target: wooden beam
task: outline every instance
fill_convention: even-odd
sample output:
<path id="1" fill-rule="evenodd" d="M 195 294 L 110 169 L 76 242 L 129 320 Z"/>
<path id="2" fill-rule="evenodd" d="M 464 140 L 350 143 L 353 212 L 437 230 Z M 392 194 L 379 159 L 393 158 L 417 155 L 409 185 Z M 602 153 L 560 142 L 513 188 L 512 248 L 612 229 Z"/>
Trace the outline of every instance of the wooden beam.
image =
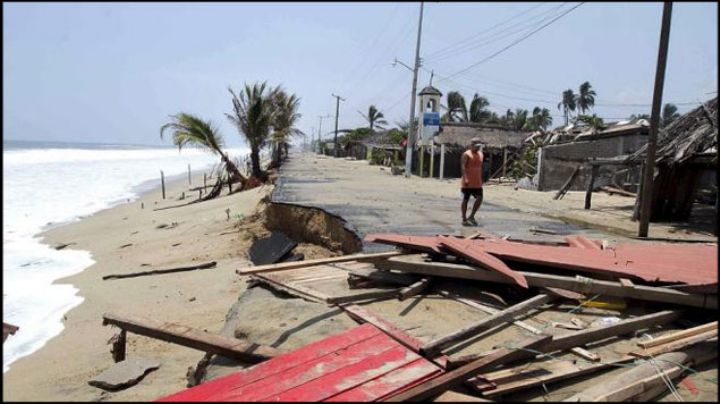
<path id="1" fill-rule="evenodd" d="M 714 321 L 706 324 L 681 331 L 655 338 L 649 341 L 642 341 L 637 343 L 637 345 L 643 348 L 647 348 L 652 347 L 696 335 L 713 330 L 717 330 L 718 326 L 718 321 Z"/>
<path id="2" fill-rule="evenodd" d="M 675 320 L 680 317 L 682 311 L 667 310 L 633 318 L 626 319 L 614 324 L 608 326 L 592 328 L 571 333 L 556 337 L 549 343 L 541 347 L 541 351 L 545 353 L 572 348 L 608 338 L 617 336 L 658 325 L 666 324 Z"/>
<path id="3" fill-rule="evenodd" d="M 619 282 L 596 280 L 588 278 L 577 278 L 540 273 L 516 271 L 524 276 L 530 287 L 553 287 L 565 289 L 588 295 L 593 294 L 622 297 L 641 300 L 669 303 L 718 310 L 717 294 L 692 294 L 668 288 L 636 285 L 632 288 L 627 288 Z M 379 269 L 393 270 L 424 275 L 438 276 L 508 284 L 514 284 L 513 280 L 499 274 L 465 265 L 437 262 L 424 262 L 421 255 L 416 254 L 390 258 L 375 264 Z"/>
<path id="4" fill-rule="evenodd" d="M 450 334 L 427 343 L 421 348 L 421 352 L 426 354 L 433 353 L 461 341 L 465 340 L 497 325 L 505 322 L 519 315 L 525 314 L 526 312 L 538 307 L 555 299 L 556 295 L 546 294 L 539 294 L 539 295 L 497 312 L 487 317 L 476 323 L 470 325 Z"/>
<path id="5" fill-rule="evenodd" d="M 239 275 L 246 275 L 267 272 L 279 271 L 325 264 L 350 261 L 359 261 L 363 262 L 368 261 L 372 262 L 403 254 L 401 252 L 395 251 L 370 254 L 356 254 L 311 260 L 295 262 L 289 262 L 248 267 L 237 269 L 236 272 Z"/>
<path id="6" fill-rule="evenodd" d="M 464 366 L 448 372 L 385 400 L 389 402 L 418 401 L 430 398 L 449 389 L 459 383 L 463 382 L 469 377 L 477 373 L 482 370 L 508 363 L 518 358 L 523 356 L 523 349 L 532 349 L 547 342 L 551 337 L 546 335 L 542 335 L 525 340 L 515 349 L 502 348 L 487 356 Z"/>
<path id="7" fill-rule="evenodd" d="M 596 177 L 598 175 L 599 165 L 593 165 L 591 169 L 591 173 L 588 184 L 585 197 L 585 202 L 584 209 L 588 211 L 591 207 L 591 202 L 592 194 Z"/>
<path id="8" fill-rule="evenodd" d="M 473 396 L 452 391 L 446 391 L 434 399 L 433 402 L 493 402 L 487 399 Z"/>
<path id="9" fill-rule="evenodd" d="M 646 358 L 669 352 L 691 345 L 703 342 L 715 338 L 716 340 L 718 333 L 718 329 L 710 330 L 697 335 L 691 336 L 675 341 L 670 342 L 665 344 L 645 349 L 641 351 L 633 351 L 628 354 L 635 357 Z"/>
<path id="10" fill-rule="evenodd" d="M 102 280 L 127 278 L 143 276 L 162 274 L 180 272 L 213 268 L 218 264 L 214 261 L 206 263 L 185 267 L 181 267 L 157 270 L 144 271 L 131 273 L 121 274 L 115 274 L 107 275 L 102 277 Z"/>
<path id="11" fill-rule="evenodd" d="M 696 347 L 683 352 L 675 352 L 663 354 L 657 357 L 653 361 L 644 363 L 616 375 L 600 384 L 595 385 L 564 400 L 568 402 L 587 401 L 602 401 L 619 402 L 628 400 L 658 386 L 665 386 L 665 379 L 675 379 L 685 371 L 686 367 L 680 365 L 689 364 L 695 365 L 706 362 L 717 357 L 717 350 L 704 347 Z"/>
<path id="12" fill-rule="evenodd" d="M 120 315 L 106 312 L 103 316 L 103 325 L 113 325 L 118 327 L 122 330 L 199 350 L 205 352 L 219 355 L 229 358 L 251 363 L 258 363 L 283 353 L 274 348 L 257 344 L 245 342 L 237 339 L 202 331 L 197 329 L 168 322 L 160 323 L 149 319 Z"/>
<path id="13" fill-rule="evenodd" d="M 423 278 L 415 283 L 400 290 L 398 294 L 398 300 L 401 301 L 405 300 L 410 297 L 411 297 L 420 293 L 427 288 L 430 282 L 430 278 Z"/>

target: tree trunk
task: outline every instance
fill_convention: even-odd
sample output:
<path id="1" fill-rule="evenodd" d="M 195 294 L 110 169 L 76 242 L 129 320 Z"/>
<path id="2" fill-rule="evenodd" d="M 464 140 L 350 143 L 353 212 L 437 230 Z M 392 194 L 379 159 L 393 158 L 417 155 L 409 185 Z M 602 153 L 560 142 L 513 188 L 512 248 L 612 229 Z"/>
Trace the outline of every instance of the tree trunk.
<path id="1" fill-rule="evenodd" d="M 251 153 L 252 175 L 253 176 L 259 179 L 264 182 L 268 179 L 266 173 L 261 170 L 260 163 L 259 152 L 259 148 L 251 146 Z"/>
<path id="2" fill-rule="evenodd" d="M 232 181 L 232 177 L 234 177 L 240 180 L 240 182 L 244 184 L 246 180 L 246 179 L 240 172 L 233 162 L 231 161 L 227 155 L 221 152 L 222 160 L 226 165 L 228 169 L 232 174 L 231 178 L 228 179 L 228 181 Z"/>

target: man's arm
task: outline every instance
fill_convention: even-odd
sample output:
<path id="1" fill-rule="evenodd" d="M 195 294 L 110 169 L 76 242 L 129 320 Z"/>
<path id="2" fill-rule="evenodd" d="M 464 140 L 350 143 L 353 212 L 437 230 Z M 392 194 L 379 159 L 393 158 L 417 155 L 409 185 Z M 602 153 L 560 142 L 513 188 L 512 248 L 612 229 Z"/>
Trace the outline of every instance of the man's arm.
<path id="1" fill-rule="evenodd" d="M 461 157 L 461 169 L 462 179 L 465 184 L 467 184 L 466 170 L 467 156 L 464 152 Z"/>

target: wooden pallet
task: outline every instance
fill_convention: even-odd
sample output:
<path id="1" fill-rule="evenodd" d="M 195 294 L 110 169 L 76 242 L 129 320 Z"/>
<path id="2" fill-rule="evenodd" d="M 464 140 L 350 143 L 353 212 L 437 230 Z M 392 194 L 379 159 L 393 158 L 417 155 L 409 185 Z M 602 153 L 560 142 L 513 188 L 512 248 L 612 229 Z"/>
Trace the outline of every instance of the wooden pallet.
<path id="1" fill-rule="evenodd" d="M 399 292 L 399 288 L 382 288 L 350 289 L 347 280 L 349 272 L 333 265 L 317 265 L 273 272 L 255 273 L 251 278 L 277 289 L 282 290 L 288 293 L 311 301 L 329 304 L 336 304 L 373 299 L 392 298 L 396 297 Z"/>
<path id="2" fill-rule="evenodd" d="M 250 368 L 162 398 L 157 401 L 242 401 L 246 402 L 269 401 L 376 401 L 392 396 L 435 377 L 443 372 L 441 368 L 423 358 L 370 324 L 365 324 L 329 337 Z"/>

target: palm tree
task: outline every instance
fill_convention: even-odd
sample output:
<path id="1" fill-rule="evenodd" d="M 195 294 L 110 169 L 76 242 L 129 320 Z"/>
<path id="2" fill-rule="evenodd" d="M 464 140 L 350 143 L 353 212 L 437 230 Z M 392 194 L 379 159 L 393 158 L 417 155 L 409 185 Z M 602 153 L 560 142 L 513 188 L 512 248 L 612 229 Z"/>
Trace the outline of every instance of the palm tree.
<path id="1" fill-rule="evenodd" d="M 663 108 L 662 112 L 661 127 L 665 127 L 669 125 L 673 121 L 681 116 L 677 111 L 678 109 L 674 104 L 668 103 Z"/>
<path id="2" fill-rule="evenodd" d="M 535 107 L 533 110 L 532 117 L 531 121 L 533 122 L 535 129 L 540 128 L 544 131 L 546 131 L 548 126 L 552 125 L 552 118 L 548 109 L 544 108 Z"/>
<path id="3" fill-rule="evenodd" d="M 562 100 L 557 106 L 559 110 L 562 110 L 565 118 L 565 125 L 567 126 L 569 122 L 569 119 L 571 112 L 576 110 L 576 97 L 572 89 L 568 89 L 562 93 Z"/>
<path id="4" fill-rule="evenodd" d="M 512 125 L 513 129 L 518 130 L 523 130 L 528 122 L 527 116 L 529 111 L 522 109 L 517 108 L 514 113 L 512 120 Z"/>
<path id="5" fill-rule="evenodd" d="M 384 118 L 383 113 L 378 110 L 376 106 L 370 104 L 367 115 L 360 113 L 369 123 L 369 127 L 372 131 L 376 127 L 381 130 L 383 130 L 385 125 L 389 124 Z"/>
<path id="6" fill-rule="evenodd" d="M 252 175 L 265 182 L 268 174 L 261 170 L 259 152 L 266 144 L 275 120 L 274 91 L 267 86 L 266 82 L 251 85 L 245 84 L 243 90 L 237 95 L 231 88 L 227 88 L 232 96 L 233 114 L 226 114 L 227 118 L 236 126 L 240 134 L 245 137 L 251 151 Z"/>
<path id="7" fill-rule="evenodd" d="M 447 95 L 448 111 L 449 117 L 451 121 L 468 122 L 468 113 L 465 100 L 463 96 L 457 91 L 450 91 Z"/>
<path id="8" fill-rule="evenodd" d="M 604 123 L 603 119 L 594 114 L 592 116 L 586 115 L 584 115 L 580 114 L 582 115 L 578 115 L 577 120 L 585 123 L 591 127 L 596 130 L 604 127 Z"/>
<path id="9" fill-rule="evenodd" d="M 298 136 L 306 136 L 303 132 L 296 128 L 295 125 L 302 115 L 298 111 L 300 99 L 294 94 L 288 95 L 282 88 L 278 87 L 272 93 L 272 98 L 274 114 L 274 119 L 272 123 L 274 132 L 271 135 L 271 139 L 274 143 L 275 151 L 273 154 L 273 165 L 279 165 L 281 158 L 281 147 L 285 147 L 291 137 Z"/>
<path id="10" fill-rule="evenodd" d="M 245 178 L 230 159 L 227 154 L 223 152 L 224 142 L 222 137 L 217 128 L 213 126 L 211 122 L 205 121 L 198 117 L 187 113 L 180 113 L 170 116 L 173 121 L 164 125 L 160 128 L 160 137 L 163 138 L 164 131 L 168 129 L 172 130 L 172 139 L 174 144 L 181 150 L 183 146 L 193 146 L 206 149 L 221 157 L 222 162 L 224 162 L 234 178 L 244 182 Z"/>
<path id="11" fill-rule="evenodd" d="M 587 82 L 582 83 L 579 89 L 579 93 L 576 97 L 576 101 L 577 107 L 583 114 L 594 106 L 594 103 L 596 94 L 594 90 L 593 91 L 590 83 L 586 81 Z"/>
<path id="12" fill-rule="evenodd" d="M 476 93 L 473 98 L 470 104 L 470 121 L 478 123 L 488 120 L 491 116 L 491 112 L 486 109 L 489 105 L 488 99 L 480 96 Z"/>

